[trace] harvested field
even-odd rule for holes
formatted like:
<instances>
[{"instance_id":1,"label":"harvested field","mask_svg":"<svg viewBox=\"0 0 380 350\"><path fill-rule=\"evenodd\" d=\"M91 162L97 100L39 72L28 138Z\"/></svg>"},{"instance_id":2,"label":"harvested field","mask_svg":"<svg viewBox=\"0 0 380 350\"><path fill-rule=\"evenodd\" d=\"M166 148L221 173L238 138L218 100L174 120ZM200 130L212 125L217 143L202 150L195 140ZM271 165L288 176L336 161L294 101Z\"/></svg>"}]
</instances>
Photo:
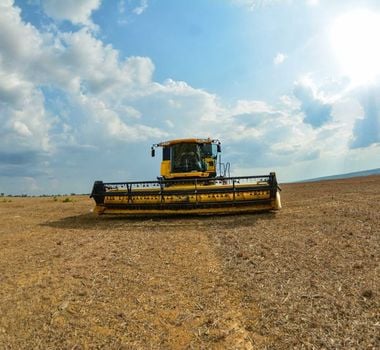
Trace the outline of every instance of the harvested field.
<instances>
[{"instance_id":1,"label":"harvested field","mask_svg":"<svg viewBox=\"0 0 380 350\"><path fill-rule=\"evenodd\" d=\"M380 349L380 280L379 276L380 218L380 175L352 179L284 185L282 195L284 208L281 212L238 216L140 219L96 217L90 212L93 205L89 198L74 196L67 202L62 198L0 198L0 349L84 349L101 348L124 349L166 348L173 349L226 348L247 349Z\"/></svg>"}]
</instances>

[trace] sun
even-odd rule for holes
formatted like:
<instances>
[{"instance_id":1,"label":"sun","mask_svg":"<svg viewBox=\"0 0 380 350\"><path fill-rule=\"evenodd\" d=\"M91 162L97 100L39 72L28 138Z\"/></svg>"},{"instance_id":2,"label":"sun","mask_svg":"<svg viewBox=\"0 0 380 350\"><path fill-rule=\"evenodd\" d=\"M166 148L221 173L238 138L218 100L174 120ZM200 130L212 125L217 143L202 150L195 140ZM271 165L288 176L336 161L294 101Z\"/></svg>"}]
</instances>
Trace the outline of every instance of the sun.
<instances>
[{"instance_id":1,"label":"sun","mask_svg":"<svg viewBox=\"0 0 380 350\"><path fill-rule=\"evenodd\" d=\"M330 36L332 47L341 70L343 74L349 77L353 85L359 85L368 84L374 81L380 74L380 14L366 10L356 10L342 15L335 20L331 28Z\"/></svg>"}]
</instances>

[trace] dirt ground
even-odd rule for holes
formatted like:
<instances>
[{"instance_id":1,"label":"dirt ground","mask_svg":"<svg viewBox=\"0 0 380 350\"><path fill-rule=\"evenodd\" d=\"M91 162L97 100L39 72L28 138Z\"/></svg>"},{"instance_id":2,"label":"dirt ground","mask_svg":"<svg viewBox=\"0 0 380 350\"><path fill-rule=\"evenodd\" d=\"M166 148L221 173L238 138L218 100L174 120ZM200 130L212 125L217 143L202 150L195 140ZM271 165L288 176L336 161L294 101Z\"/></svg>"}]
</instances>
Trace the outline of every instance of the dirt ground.
<instances>
[{"instance_id":1,"label":"dirt ground","mask_svg":"<svg viewBox=\"0 0 380 350\"><path fill-rule=\"evenodd\" d=\"M86 197L74 196L64 202L65 197L27 198L0 198L0 349L208 349L380 349L380 280L379 276L380 242L380 175L353 179L283 185L283 210L277 213L214 217L136 219L97 217L91 213L92 201Z\"/></svg>"}]
</instances>

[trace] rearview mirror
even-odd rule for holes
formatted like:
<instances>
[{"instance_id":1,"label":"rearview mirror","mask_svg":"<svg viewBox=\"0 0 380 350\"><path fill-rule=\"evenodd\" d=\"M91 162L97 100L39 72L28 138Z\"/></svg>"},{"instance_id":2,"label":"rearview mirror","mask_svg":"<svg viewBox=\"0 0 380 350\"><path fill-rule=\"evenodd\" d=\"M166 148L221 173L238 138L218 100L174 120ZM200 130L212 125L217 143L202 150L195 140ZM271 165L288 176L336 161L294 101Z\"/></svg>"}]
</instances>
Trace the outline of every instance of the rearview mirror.
<instances>
[{"instance_id":1,"label":"rearview mirror","mask_svg":"<svg viewBox=\"0 0 380 350\"><path fill-rule=\"evenodd\" d=\"M155 157L155 150L152 146L151 151L151 156L154 157Z\"/></svg>"},{"instance_id":2,"label":"rearview mirror","mask_svg":"<svg viewBox=\"0 0 380 350\"><path fill-rule=\"evenodd\" d=\"M221 151L221 144L217 144L217 152L220 153Z\"/></svg>"}]
</instances>

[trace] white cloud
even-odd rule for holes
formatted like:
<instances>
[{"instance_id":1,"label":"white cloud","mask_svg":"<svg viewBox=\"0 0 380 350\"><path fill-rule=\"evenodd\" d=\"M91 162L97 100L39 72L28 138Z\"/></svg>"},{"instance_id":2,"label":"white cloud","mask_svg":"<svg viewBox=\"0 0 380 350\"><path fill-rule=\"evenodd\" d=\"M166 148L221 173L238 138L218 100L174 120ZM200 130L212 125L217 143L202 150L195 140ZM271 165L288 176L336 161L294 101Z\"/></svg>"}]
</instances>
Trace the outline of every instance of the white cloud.
<instances>
[{"instance_id":1,"label":"white cloud","mask_svg":"<svg viewBox=\"0 0 380 350\"><path fill-rule=\"evenodd\" d=\"M256 101L248 100L250 101L244 100L238 100L236 106L233 110L234 115L235 114L240 114L249 113L253 111L256 113L269 113L273 112L273 108L263 101Z\"/></svg>"},{"instance_id":2,"label":"white cloud","mask_svg":"<svg viewBox=\"0 0 380 350\"><path fill-rule=\"evenodd\" d=\"M95 27L90 18L92 13L92 12L98 9L101 3L101 0L64 0L66 1L58 0L41 0L42 5L44 10L46 14L54 19L59 20L66 20L70 21L74 24L78 24L85 25L91 27Z\"/></svg>"},{"instance_id":3,"label":"white cloud","mask_svg":"<svg viewBox=\"0 0 380 350\"><path fill-rule=\"evenodd\" d=\"M232 3L242 7L244 7L251 11L269 6L269 5L280 4L290 4L294 3L294 0L230 0ZM304 0L308 6L314 6L319 5L319 0Z\"/></svg>"},{"instance_id":4,"label":"white cloud","mask_svg":"<svg viewBox=\"0 0 380 350\"><path fill-rule=\"evenodd\" d=\"M44 107L44 98L40 91L29 81L20 75L13 73L8 73L6 68L2 65L0 60L0 125L0 133L2 136L0 139L0 148L4 151L9 150L13 152L17 151L32 150L46 152L50 150L49 132L49 122Z\"/></svg>"},{"instance_id":5,"label":"white cloud","mask_svg":"<svg viewBox=\"0 0 380 350\"><path fill-rule=\"evenodd\" d=\"M32 136L32 134L27 125L26 126L23 122L16 120L15 122L14 120L13 126L14 130L20 135L25 137Z\"/></svg>"},{"instance_id":6,"label":"white cloud","mask_svg":"<svg viewBox=\"0 0 380 350\"><path fill-rule=\"evenodd\" d=\"M380 84L376 86L367 87L361 91L359 95L360 101L360 109L362 113L355 121L353 132L353 138L350 144L350 148L364 148L375 145L380 145L380 107L379 109L380 101Z\"/></svg>"},{"instance_id":7,"label":"white cloud","mask_svg":"<svg viewBox=\"0 0 380 350\"><path fill-rule=\"evenodd\" d=\"M128 142L134 142L144 140L149 140L153 138L161 138L167 136L166 132L162 131L158 128L148 126L141 124L128 124L123 121L117 112L104 101L102 101L95 97L87 96L82 94L75 100L81 107L86 115L90 116L90 121L91 121L99 125L100 129L93 127L93 132L102 134L105 139L110 138L115 141Z\"/></svg>"},{"instance_id":8,"label":"white cloud","mask_svg":"<svg viewBox=\"0 0 380 350\"><path fill-rule=\"evenodd\" d=\"M233 3L239 6L246 7L248 10L253 11L270 5L284 3L291 3L292 0L229 0Z\"/></svg>"},{"instance_id":9,"label":"white cloud","mask_svg":"<svg viewBox=\"0 0 380 350\"><path fill-rule=\"evenodd\" d=\"M133 22L132 17L135 16L139 16L145 12L149 6L148 0L128 0L128 2L125 0L119 0L117 5L119 17L117 20L117 24L120 26L124 26Z\"/></svg>"},{"instance_id":10,"label":"white cloud","mask_svg":"<svg viewBox=\"0 0 380 350\"><path fill-rule=\"evenodd\" d=\"M18 8L13 7L13 1L9 0L0 2L0 44L1 62L6 68L15 66L22 67L22 63L25 65L38 54L42 41L41 37L36 29L29 24L26 24L21 21L20 12Z\"/></svg>"},{"instance_id":11,"label":"white cloud","mask_svg":"<svg viewBox=\"0 0 380 350\"><path fill-rule=\"evenodd\" d=\"M140 0L140 2L139 6L138 6L133 9L133 13L137 14L135 15L140 15L144 12L145 12L148 7L148 0Z\"/></svg>"},{"instance_id":12,"label":"white cloud","mask_svg":"<svg viewBox=\"0 0 380 350\"><path fill-rule=\"evenodd\" d=\"M71 145L76 147L86 143L90 146L97 143L97 131L109 145L118 142L128 143L153 137L162 137L166 134L158 128L146 125L147 120L139 122L142 116L140 111L129 104L129 99L133 99L133 93L137 91L142 95L146 94L143 85L153 85L151 80L154 66L150 59L145 57L131 57L122 60L116 50L97 39L86 29L71 33L62 33L58 32L54 34L41 32L31 25L22 21L20 15L20 10L9 1L0 3L0 31L5 34L0 37L0 106L1 110L0 145L2 151L10 155L3 159L11 162L13 157L32 151L41 154L56 152L58 147ZM56 89L56 93L65 97L65 107L56 114L48 111L45 101L43 89ZM10 173L10 167L3 169L3 173ZM35 166L42 166L36 162Z\"/></svg>"},{"instance_id":13,"label":"white cloud","mask_svg":"<svg viewBox=\"0 0 380 350\"><path fill-rule=\"evenodd\" d=\"M257 8L260 7L267 5L269 2L270 4L270 0L230 0L234 3L240 6L243 6L247 8L252 11Z\"/></svg>"},{"instance_id":14,"label":"white cloud","mask_svg":"<svg viewBox=\"0 0 380 350\"><path fill-rule=\"evenodd\" d=\"M274 65L278 65L282 64L286 59L287 57L288 56L283 53L277 53L273 60Z\"/></svg>"},{"instance_id":15,"label":"white cloud","mask_svg":"<svg viewBox=\"0 0 380 350\"><path fill-rule=\"evenodd\" d=\"M24 80L19 76L15 73L7 73L4 68L1 69L2 66L0 61L0 104L9 105L13 106L18 109L22 109L23 106L27 100L33 88L33 84L29 82Z\"/></svg>"},{"instance_id":16,"label":"white cloud","mask_svg":"<svg viewBox=\"0 0 380 350\"><path fill-rule=\"evenodd\" d=\"M328 99L324 97L323 93L317 90L314 84L309 77L307 78L295 83L293 94L300 101L301 105L301 109L304 115L304 122L310 125L314 128L318 128L328 123L332 120L332 110L333 106L332 103L328 102Z\"/></svg>"}]
</instances>

